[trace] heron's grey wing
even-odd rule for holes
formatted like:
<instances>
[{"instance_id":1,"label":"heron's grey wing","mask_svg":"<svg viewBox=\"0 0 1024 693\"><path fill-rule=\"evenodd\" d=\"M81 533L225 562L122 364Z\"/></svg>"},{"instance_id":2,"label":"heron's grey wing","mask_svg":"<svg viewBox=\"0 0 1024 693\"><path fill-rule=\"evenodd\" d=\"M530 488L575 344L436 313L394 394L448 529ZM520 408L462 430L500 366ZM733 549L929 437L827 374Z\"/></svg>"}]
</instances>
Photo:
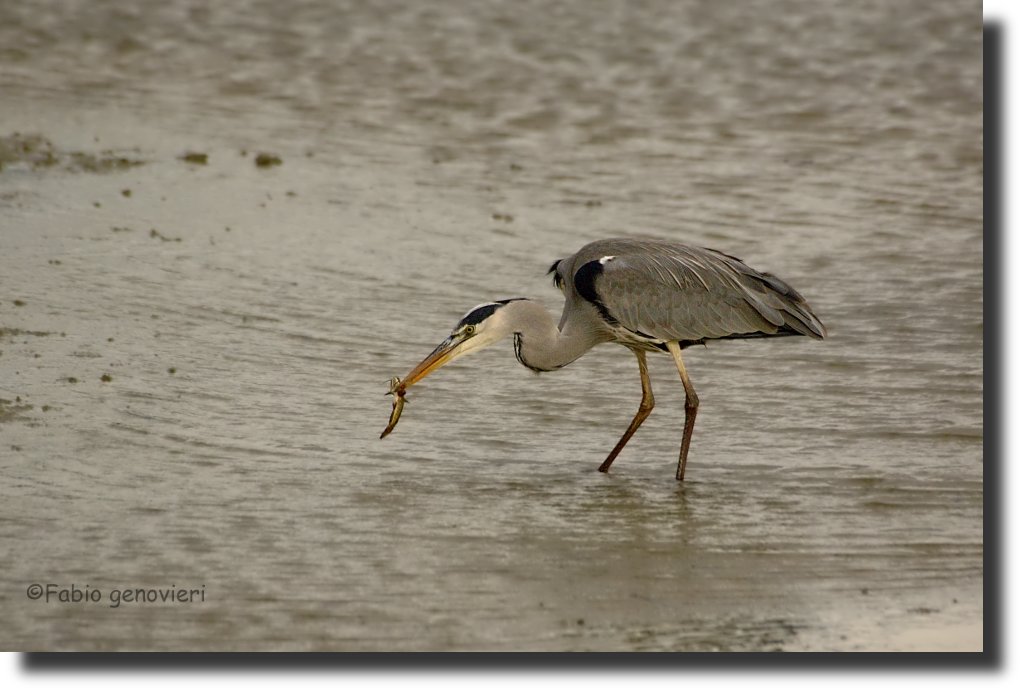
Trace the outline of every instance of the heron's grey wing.
<instances>
[{"instance_id":1,"label":"heron's grey wing","mask_svg":"<svg viewBox=\"0 0 1024 693\"><path fill-rule=\"evenodd\" d=\"M820 338L825 334L824 327L813 314L800 294L774 275L758 272L738 259L713 250L675 244L634 242L622 248L625 252L593 259L581 258L574 275L575 288L580 295L595 305L605 318L637 334L668 341L698 340L708 338L800 334Z\"/></svg>"}]
</instances>

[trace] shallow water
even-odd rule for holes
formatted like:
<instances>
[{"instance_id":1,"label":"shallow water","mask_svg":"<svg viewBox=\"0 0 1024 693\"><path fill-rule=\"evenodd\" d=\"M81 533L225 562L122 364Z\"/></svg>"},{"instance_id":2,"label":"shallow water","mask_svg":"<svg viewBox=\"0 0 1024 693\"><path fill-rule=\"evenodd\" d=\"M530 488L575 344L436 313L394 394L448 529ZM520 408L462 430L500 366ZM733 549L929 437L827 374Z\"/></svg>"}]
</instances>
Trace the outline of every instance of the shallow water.
<instances>
[{"instance_id":1,"label":"shallow water","mask_svg":"<svg viewBox=\"0 0 1024 693\"><path fill-rule=\"evenodd\" d=\"M404 3L262 2L60 2L0 4L0 515L3 519L0 645L5 649L654 650L980 650L982 593L981 16L972 2L870 3L454 3L410 9ZM448 367L415 387L396 432L378 441L390 409L386 380L419 362L470 306L495 298L532 295L561 310L545 269L589 240L633 232L715 247L783 277L803 293L830 330L830 339L715 344L685 352L701 402L685 486L673 481L684 399L670 358L650 359L658 407L606 476L595 471L640 403L635 361L621 346L604 345L563 371L536 376L517 365L507 344ZM111 589L203 588L202 601L109 605ZM33 583L100 590L98 603L27 598ZM255 166L258 152L280 156L280 166ZM184 161L187 152L207 154L206 165Z\"/></svg>"}]
</instances>

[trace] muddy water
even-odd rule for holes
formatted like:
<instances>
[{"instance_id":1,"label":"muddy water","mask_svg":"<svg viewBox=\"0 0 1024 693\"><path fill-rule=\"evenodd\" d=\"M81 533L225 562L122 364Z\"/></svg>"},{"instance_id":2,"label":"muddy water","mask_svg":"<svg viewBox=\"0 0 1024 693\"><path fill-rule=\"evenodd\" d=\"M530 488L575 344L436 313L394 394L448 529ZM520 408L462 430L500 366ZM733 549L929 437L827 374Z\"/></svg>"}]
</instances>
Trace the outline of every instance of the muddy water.
<instances>
[{"instance_id":1,"label":"muddy water","mask_svg":"<svg viewBox=\"0 0 1024 693\"><path fill-rule=\"evenodd\" d=\"M976 650L982 645L981 14L968 2L488 3L223 2L59 2L0 4L0 558L0 643L5 649ZM685 487L672 480L682 420L682 394L670 358L651 359L658 407L607 476L595 471L639 404L635 361L622 347L603 345L566 370L537 377L516 364L510 343L444 369L413 389L399 429L379 442L390 408L386 381L424 357L466 309L485 300L526 294L561 310L546 267L591 239L639 232L722 249L787 279L805 294L832 333L830 339L716 344L686 352L701 404ZM173 587L186 595L168 602L151 590ZM99 598L73 601L72 584ZM114 589L139 599L113 606ZM52 593L30 600L36 582Z\"/></svg>"}]
</instances>

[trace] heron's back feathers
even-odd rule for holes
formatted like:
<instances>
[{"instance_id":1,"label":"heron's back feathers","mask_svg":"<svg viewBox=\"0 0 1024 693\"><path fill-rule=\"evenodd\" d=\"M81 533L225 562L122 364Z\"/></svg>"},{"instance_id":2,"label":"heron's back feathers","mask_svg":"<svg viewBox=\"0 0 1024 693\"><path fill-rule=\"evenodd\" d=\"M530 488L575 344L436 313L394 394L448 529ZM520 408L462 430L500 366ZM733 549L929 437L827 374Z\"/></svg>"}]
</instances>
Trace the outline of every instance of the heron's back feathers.
<instances>
[{"instance_id":1,"label":"heron's back feathers","mask_svg":"<svg viewBox=\"0 0 1024 693\"><path fill-rule=\"evenodd\" d=\"M656 240L627 238L599 241L585 246L575 255L562 261L555 267L556 277L571 277L571 281L564 281L567 303L581 299L594 306L612 330L624 329L644 339L690 343L719 338L745 338L800 335L821 339L827 334L825 328L813 313L804 298L791 286L773 274L760 272L746 265L742 260L715 250Z\"/></svg>"}]
</instances>

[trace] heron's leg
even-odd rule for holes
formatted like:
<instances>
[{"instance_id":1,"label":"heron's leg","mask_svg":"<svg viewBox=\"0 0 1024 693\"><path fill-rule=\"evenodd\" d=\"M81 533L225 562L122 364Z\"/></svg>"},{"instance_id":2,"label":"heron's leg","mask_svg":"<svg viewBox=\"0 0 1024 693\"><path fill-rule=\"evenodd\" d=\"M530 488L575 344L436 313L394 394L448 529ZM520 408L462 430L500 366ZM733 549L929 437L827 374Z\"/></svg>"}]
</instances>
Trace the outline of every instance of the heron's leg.
<instances>
[{"instance_id":1,"label":"heron's leg","mask_svg":"<svg viewBox=\"0 0 1024 693\"><path fill-rule=\"evenodd\" d=\"M622 437L603 463L599 468L599 472L607 472L613 462L629 440L654 408L655 402L650 382L645 353L639 349L634 349L639 365L643 394L639 409Z\"/></svg>"},{"instance_id":2,"label":"heron's leg","mask_svg":"<svg viewBox=\"0 0 1024 693\"><path fill-rule=\"evenodd\" d=\"M677 470L676 479L683 481L689 447L699 403L698 397L689 379L682 357L682 350L676 342L667 342L666 346L674 358L685 392L685 423Z\"/></svg>"}]
</instances>

